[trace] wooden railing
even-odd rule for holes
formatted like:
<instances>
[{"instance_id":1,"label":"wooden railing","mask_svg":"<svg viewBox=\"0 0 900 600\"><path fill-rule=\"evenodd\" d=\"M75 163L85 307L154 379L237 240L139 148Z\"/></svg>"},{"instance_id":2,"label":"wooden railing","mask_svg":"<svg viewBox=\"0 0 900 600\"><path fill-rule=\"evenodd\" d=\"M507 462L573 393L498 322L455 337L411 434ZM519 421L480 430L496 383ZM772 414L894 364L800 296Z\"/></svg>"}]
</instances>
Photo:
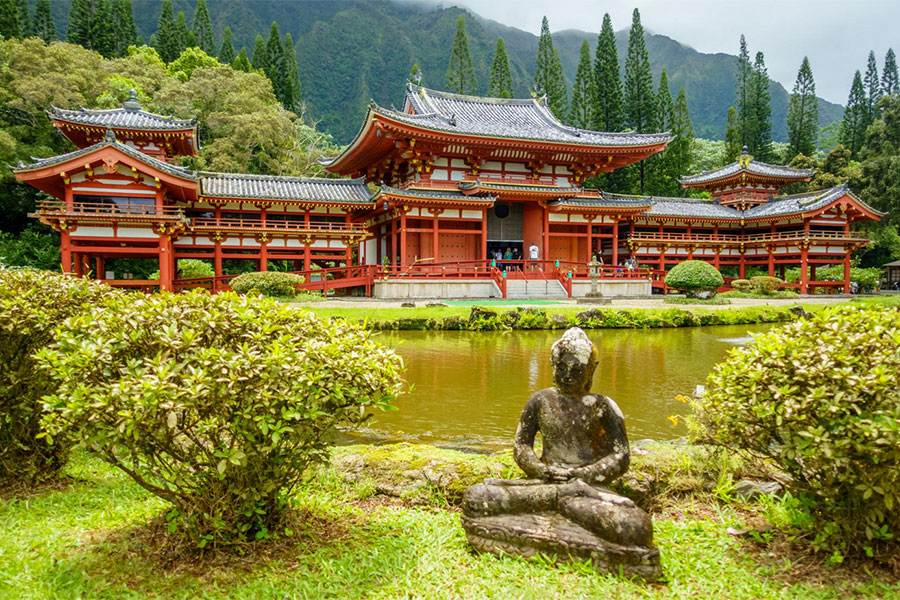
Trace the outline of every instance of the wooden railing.
<instances>
[{"instance_id":1,"label":"wooden railing","mask_svg":"<svg viewBox=\"0 0 900 600\"><path fill-rule=\"evenodd\" d=\"M65 202L56 200L40 200L37 205L37 215L42 216L75 217L100 217L121 218L145 217L157 219L168 219L185 220L186 218L182 209L178 207L168 206L158 207L154 205L123 204L95 202L74 202L67 206Z\"/></svg>"},{"instance_id":2,"label":"wooden railing","mask_svg":"<svg viewBox=\"0 0 900 600\"><path fill-rule=\"evenodd\" d=\"M313 222L308 224L301 220L292 221L270 220L263 222L259 219L227 218L213 218L202 217L191 219L191 228L196 231L223 230L269 233L277 233L281 232L299 234L307 233L311 235L322 236L364 236L368 233L365 225L360 223L332 222L319 223Z\"/></svg>"},{"instance_id":3,"label":"wooden railing","mask_svg":"<svg viewBox=\"0 0 900 600\"><path fill-rule=\"evenodd\" d=\"M796 231L737 235L731 234L690 234L677 232L673 233L641 232L634 232L628 236L629 241L644 242L659 242L670 243L728 245L767 243L777 241L786 241L801 240L852 241L857 242L868 241L868 237L864 234L857 232L829 231L818 231L812 230L808 232Z\"/></svg>"}]
</instances>

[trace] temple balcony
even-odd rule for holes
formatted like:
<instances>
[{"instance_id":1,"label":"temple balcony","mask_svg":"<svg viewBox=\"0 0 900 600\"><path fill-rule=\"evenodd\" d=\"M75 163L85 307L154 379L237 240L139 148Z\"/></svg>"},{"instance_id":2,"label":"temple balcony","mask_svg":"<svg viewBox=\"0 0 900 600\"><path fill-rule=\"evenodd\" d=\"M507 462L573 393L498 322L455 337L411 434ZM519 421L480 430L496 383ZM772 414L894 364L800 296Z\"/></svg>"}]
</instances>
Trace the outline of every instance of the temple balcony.
<instances>
[{"instance_id":1,"label":"temple balcony","mask_svg":"<svg viewBox=\"0 0 900 600\"><path fill-rule=\"evenodd\" d=\"M803 241L812 242L863 244L868 243L869 239L866 235L860 232L826 231L818 231L812 230L808 232L800 231L777 231L773 233L737 234L690 234L678 232L635 232L629 235L627 242L642 245L663 244L671 246L691 246L695 247L712 246L760 246L780 243L791 243Z\"/></svg>"},{"instance_id":2,"label":"temple balcony","mask_svg":"<svg viewBox=\"0 0 900 600\"><path fill-rule=\"evenodd\" d=\"M160 231L174 231L183 229L189 221L181 208L169 206L156 207L154 199L150 198L145 202L116 201L111 197L109 202L66 202L58 200L42 200L38 202L35 212L28 215L58 230L71 229L80 224L105 225L149 224Z\"/></svg>"},{"instance_id":3,"label":"temple balcony","mask_svg":"<svg viewBox=\"0 0 900 600\"><path fill-rule=\"evenodd\" d=\"M231 235L245 235L264 236L268 238L277 237L306 237L315 239L330 238L338 239L361 240L369 235L366 226L361 223L331 222L307 222L303 219L289 220L281 220L269 219L262 221L257 215L252 218L228 218L200 217L190 219L190 229L196 233L208 233L226 236Z\"/></svg>"}]
</instances>

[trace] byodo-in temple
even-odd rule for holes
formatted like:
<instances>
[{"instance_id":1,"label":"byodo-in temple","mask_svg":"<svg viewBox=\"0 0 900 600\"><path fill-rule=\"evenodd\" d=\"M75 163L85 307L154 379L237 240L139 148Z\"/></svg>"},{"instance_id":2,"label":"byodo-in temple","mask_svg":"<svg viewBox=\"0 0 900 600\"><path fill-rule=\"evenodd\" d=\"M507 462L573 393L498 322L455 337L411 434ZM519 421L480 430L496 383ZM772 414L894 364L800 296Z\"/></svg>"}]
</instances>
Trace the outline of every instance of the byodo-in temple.
<instances>
[{"instance_id":1,"label":"byodo-in temple","mask_svg":"<svg viewBox=\"0 0 900 600\"><path fill-rule=\"evenodd\" d=\"M599 271L604 295L642 295L660 287L665 270L686 259L704 260L739 278L751 267L777 277L790 267L801 267L800 293L826 286L849 292L850 253L868 242L850 224L881 217L844 186L796 195L778 195L781 187L811 178L812 172L760 163L745 152L734 164L681 179L683 186L709 191L712 200L618 195L584 187L585 179L641 161L664 150L671 139L668 134L606 133L565 126L551 114L544 99L496 99L449 94L409 83L402 111L371 105L355 140L338 156L325 162L328 172L349 178L302 178L193 171L177 165L178 156L196 156L198 145L196 122L148 113L131 97L121 108L105 110L49 110L49 118L78 149L18 167L15 177L49 194L33 215L62 234L62 270L107 280L113 285L173 290L200 286L223 290L232 276L222 268L236 260L253 262L254 270L268 270L273 260L307 276L308 289L354 288L380 297L524 296L580 296L590 289L587 264L595 255L604 265ZM158 260L159 280L130 280L104 266L116 257ZM177 259L204 259L214 266L215 278L200 281L181 279ZM816 265L844 265L844 281L817 281Z\"/></svg>"}]
</instances>

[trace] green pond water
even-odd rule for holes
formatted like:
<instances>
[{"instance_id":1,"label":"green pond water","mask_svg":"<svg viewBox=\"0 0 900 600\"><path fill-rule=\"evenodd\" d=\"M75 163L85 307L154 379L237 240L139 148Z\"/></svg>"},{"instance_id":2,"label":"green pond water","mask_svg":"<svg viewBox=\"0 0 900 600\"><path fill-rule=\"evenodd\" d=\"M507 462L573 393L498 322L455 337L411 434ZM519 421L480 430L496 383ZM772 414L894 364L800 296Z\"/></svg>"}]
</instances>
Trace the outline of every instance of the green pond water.
<instances>
[{"instance_id":1,"label":"green pond water","mask_svg":"<svg viewBox=\"0 0 900 600\"><path fill-rule=\"evenodd\" d=\"M376 413L366 428L352 439L376 441L402 440L465 447L509 446L525 401L535 391L553 384L549 359L551 344L562 335L562 331L462 332L452 331L405 331L380 333L379 340L399 353L406 360L406 378L412 389L394 402L399 410ZM767 331L772 325L731 326L637 330L596 330L587 332L600 351L601 358L591 390L614 398L625 414L629 438L665 440L682 436L687 432L683 422L673 427L667 416L686 413L688 407L673 400L676 394L690 395L702 382L715 364L723 360L730 349L749 342L753 333Z\"/></svg>"}]
</instances>

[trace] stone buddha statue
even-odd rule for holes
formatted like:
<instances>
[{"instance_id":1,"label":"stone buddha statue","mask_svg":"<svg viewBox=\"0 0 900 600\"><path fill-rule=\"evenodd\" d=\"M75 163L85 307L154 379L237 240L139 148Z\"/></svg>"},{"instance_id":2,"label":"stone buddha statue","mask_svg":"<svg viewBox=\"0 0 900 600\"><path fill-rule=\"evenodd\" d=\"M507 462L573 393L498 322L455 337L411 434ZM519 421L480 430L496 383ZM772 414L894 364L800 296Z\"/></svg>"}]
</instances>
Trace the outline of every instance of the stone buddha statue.
<instances>
[{"instance_id":1,"label":"stone buddha statue","mask_svg":"<svg viewBox=\"0 0 900 600\"><path fill-rule=\"evenodd\" d=\"M654 580L661 576L659 553L652 541L652 523L649 515L627 499L602 487L628 471L630 453L623 415L613 399L589 392L598 361L598 352L581 328L571 328L552 346L551 361L555 386L538 391L528 400L521 416L514 444L514 459L530 479L520 480L488 479L467 489L464 495L462 521L469 542L476 550L522 556L541 554L563 559L589 560L597 570ZM539 458L533 445L538 431L542 434L543 447Z\"/></svg>"}]
</instances>

